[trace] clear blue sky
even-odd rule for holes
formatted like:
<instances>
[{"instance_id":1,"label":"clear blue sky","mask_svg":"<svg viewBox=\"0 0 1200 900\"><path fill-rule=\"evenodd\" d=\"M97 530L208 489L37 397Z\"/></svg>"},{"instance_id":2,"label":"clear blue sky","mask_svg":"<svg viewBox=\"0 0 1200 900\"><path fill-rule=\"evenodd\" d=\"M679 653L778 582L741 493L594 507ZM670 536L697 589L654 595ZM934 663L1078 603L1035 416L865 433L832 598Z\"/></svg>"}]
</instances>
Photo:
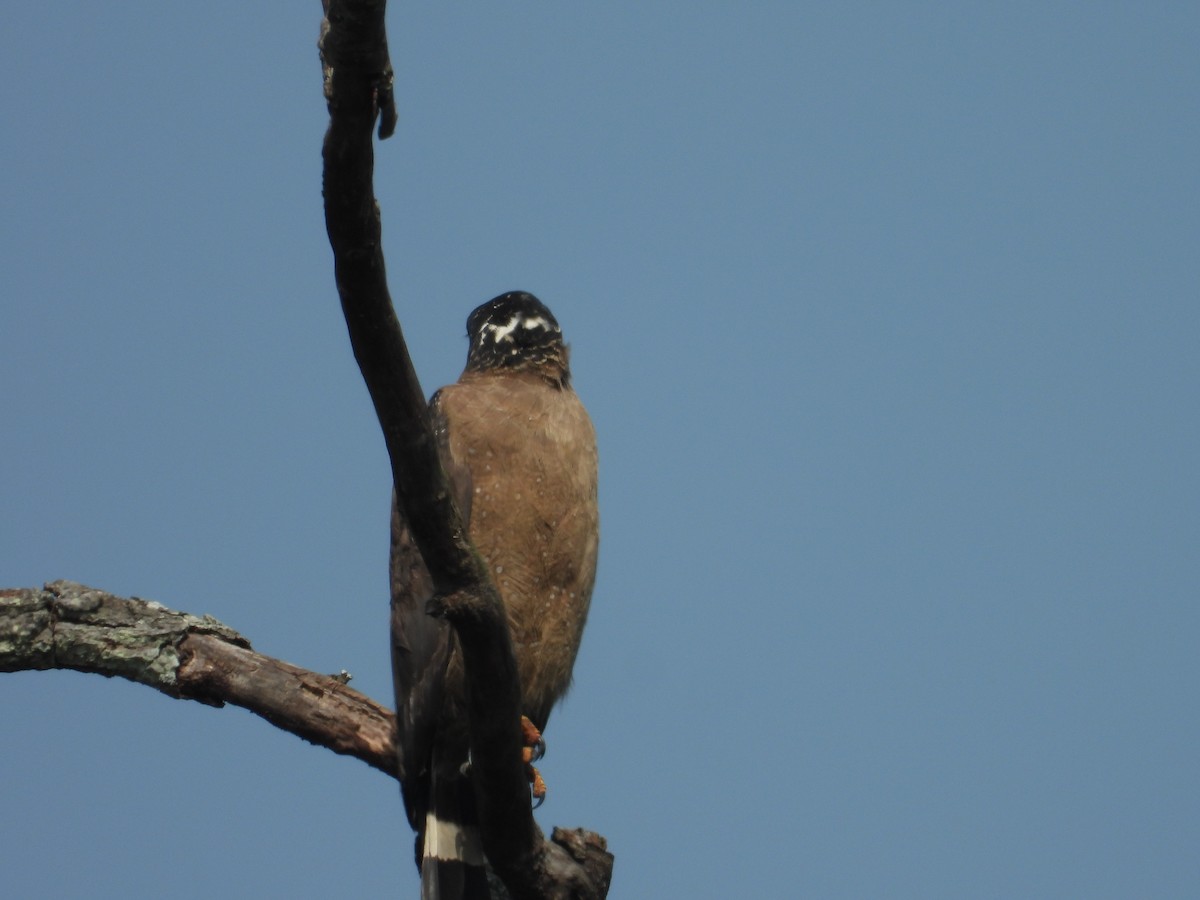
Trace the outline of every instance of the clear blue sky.
<instances>
[{"instance_id":1,"label":"clear blue sky","mask_svg":"<svg viewBox=\"0 0 1200 900\"><path fill-rule=\"evenodd\" d=\"M763 3L394 3L390 19L401 126L378 154L377 181L393 293L427 391L458 376L467 311L504 289L531 289L554 309L573 345L576 380L602 438L603 541L598 588L572 695L550 721L543 825L585 825L607 835L618 858L612 897L1192 897L1200 895L1200 426L1200 11L1191 3ZM386 628L388 464L340 319L322 218L319 151L326 120L316 48L319 3L136 3L13 4L3 28L0 361L0 584L33 586L62 576L224 620L268 653L320 671L350 670L366 694L390 700ZM175 702L136 685L71 673L0 675L0 866L8 896L345 897L415 896L409 839L395 785L363 764L313 748L242 711Z\"/></svg>"}]
</instances>

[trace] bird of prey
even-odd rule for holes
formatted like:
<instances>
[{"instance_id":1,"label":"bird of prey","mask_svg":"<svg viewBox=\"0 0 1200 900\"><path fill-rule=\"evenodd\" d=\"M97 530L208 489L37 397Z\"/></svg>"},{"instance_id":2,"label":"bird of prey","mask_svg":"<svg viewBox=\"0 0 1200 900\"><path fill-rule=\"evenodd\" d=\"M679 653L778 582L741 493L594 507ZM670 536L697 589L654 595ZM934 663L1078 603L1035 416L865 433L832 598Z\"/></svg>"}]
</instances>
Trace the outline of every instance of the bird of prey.
<instances>
[{"instance_id":1,"label":"bird of prey","mask_svg":"<svg viewBox=\"0 0 1200 900\"><path fill-rule=\"evenodd\" d=\"M508 292L475 309L466 321L469 346L466 367L458 381L436 392L428 409L441 460L474 544L487 565L505 605L521 682L523 713L540 732L552 708L568 689L589 606L598 551L597 452L592 423L571 385L567 346L552 312L529 292ZM396 695L401 782L407 814L414 829L423 900L488 897L485 863L476 823L468 757L469 743L463 666L451 627L424 612L433 592L431 581L401 514L393 504L391 557L393 670Z\"/></svg>"}]
</instances>

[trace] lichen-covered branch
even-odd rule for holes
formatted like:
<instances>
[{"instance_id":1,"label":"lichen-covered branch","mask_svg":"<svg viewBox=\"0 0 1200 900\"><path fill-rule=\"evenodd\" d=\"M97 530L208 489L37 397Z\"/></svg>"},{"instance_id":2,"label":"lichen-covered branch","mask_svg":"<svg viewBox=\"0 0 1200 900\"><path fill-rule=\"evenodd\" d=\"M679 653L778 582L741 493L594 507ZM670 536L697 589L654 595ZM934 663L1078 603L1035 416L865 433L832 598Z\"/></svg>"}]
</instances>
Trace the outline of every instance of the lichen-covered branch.
<instances>
[{"instance_id":1,"label":"lichen-covered branch","mask_svg":"<svg viewBox=\"0 0 1200 900\"><path fill-rule=\"evenodd\" d=\"M394 777L397 769L393 712L347 686L333 676L313 672L253 651L248 640L212 617L190 615L141 598L125 598L72 582L59 580L39 589L0 589L0 671L67 669L123 678L155 688L170 696L220 706L231 702L312 743L357 758Z\"/></svg>"},{"instance_id":2,"label":"lichen-covered branch","mask_svg":"<svg viewBox=\"0 0 1200 900\"><path fill-rule=\"evenodd\" d=\"M65 669L123 678L154 688L173 698L192 700L219 707L229 703L246 708L280 728L340 754L354 757L395 778L397 771L394 713L344 684L338 677L310 671L253 651L248 640L214 618L175 611L151 600L121 597L71 581L57 581L40 588L0 588L0 672ZM548 893L539 896L605 896L613 863L603 838L585 830L555 829L541 864L563 886L582 873L601 891L574 894Z\"/></svg>"}]
</instances>

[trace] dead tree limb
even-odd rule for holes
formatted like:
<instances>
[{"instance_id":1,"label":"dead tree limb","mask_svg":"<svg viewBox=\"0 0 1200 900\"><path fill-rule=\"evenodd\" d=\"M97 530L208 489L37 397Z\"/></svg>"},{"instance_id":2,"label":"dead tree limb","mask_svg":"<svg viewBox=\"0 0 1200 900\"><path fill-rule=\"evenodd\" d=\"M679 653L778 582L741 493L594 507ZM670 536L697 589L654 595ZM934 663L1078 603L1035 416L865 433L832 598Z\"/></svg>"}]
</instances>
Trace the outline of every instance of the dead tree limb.
<instances>
[{"instance_id":1,"label":"dead tree limb","mask_svg":"<svg viewBox=\"0 0 1200 900\"><path fill-rule=\"evenodd\" d=\"M397 771L394 713L344 684L338 677L310 671L256 652L242 635L214 618L175 611L151 600L121 597L71 581L57 581L40 588L0 588L0 672L65 669L125 679L149 686L173 698L198 701L212 706L237 705L314 744L360 760L395 778ZM555 829L552 838L556 852L568 854L591 874L594 883L607 885L612 862L602 839L588 831Z\"/></svg>"},{"instance_id":2,"label":"dead tree limb","mask_svg":"<svg viewBox=\"0 0 1200 900\"><path fill-rule=\"evenodd\" d=\"M381 139L394 129L393 75L384 26L385 0L322 0L326 14L320 46L330 123L323 147L326 223L335 263L335 278L354 353L381 424L389 456L398 503L429 570L437 595L429 611L450 621L459 640L467 678L472 764L476 780L482 837L489 862L515 898L605 897L613 861L598 835L588 843L607 864L583 865L559 845L545 840L533 819L519 753L520 688L509 632L500 597L468 538L438 457L427 418L425 396L416 377L387 288L379 209L373 193L373 130L378 116Z\"/></svg>"},{"instance_id":3,"label":"dead tree limb","mask_svg":"<svg viewBox=\"0 0 1200 900\"><path fill-rule=\"evenodd\" d=\"M219 707L229 703L249 710L280 728L340 754L354 757L395 778L397 773L394 713L330 675L313 672L253 651L248 640L212 617L186 614L140 598L125 598L69 581L57 581L39 589L0 589L0 671L67 669L124 678L155 688L171 697L194 700Z\"/></svg>"}]
</instances>

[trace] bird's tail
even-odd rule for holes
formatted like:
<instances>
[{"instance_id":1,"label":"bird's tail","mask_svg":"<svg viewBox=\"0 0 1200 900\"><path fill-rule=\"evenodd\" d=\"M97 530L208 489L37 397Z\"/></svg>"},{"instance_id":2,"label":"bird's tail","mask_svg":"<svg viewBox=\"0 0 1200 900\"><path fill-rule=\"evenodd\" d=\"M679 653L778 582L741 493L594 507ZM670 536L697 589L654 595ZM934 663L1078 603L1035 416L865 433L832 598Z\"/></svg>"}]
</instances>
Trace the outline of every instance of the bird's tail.
<instances>
[{"instance_id":1,"label":"bird's tail","mask_svg":"<svg viewBox=\"0 0 1200 900\"><path fill-rule=\"evenodd\" d=\"M472 787L468 777L458 773L450 776L435 770L432 779L430 802L424 825L421 854L421 868L422 900L488 900L490 894Z\"/></svg>"}]
</instances>

